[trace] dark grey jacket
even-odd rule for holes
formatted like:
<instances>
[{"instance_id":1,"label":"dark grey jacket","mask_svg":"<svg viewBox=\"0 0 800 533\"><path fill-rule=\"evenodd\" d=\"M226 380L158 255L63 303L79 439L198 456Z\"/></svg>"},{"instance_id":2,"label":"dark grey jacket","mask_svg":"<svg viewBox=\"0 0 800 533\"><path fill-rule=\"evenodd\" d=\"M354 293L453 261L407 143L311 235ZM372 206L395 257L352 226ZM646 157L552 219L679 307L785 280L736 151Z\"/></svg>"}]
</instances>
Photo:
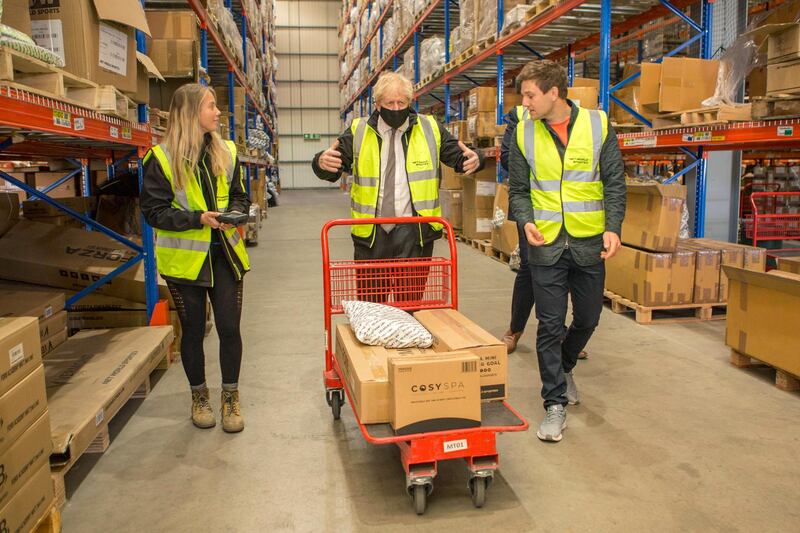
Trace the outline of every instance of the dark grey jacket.
<instances>
[{"instance_id":1,"label":"dark grey jacket","mask_svg":"<svg viewBox=\"0 0 800 533\"><path fill-rule=\"evenodd\" d=\"M315 155L312 162L312 168L316 176L321 179L332 182L337 181L344 172L351 174L353 159L353 137L350 125L344 131L338 138L339 142L338 150L341 154L342 167L338 173L333 173L326 171L319 166L319 161L322 151ZM442 124L437 121L441 140L440 153L440 162L455 169L459 173L463 173L463 165L465 158L462 151L458 145L458 140L447 131ZM407 155L408 145L411 128L418 121L418 114L412 108L409 117L409 126L402 138L403 152ZM437 239L441 236L441 232L434 232L426 223L421 230L424 242L428 242ZM377 131L379 113L376 109L368 119L368 125ZM484 165L484 156L477 150L480 161L479 171ZM381 135L378 135L379 149L382 143ZM362 239L366 243L372 242L372 238ZM360 239L354 236L354 240Z\"/></svg>"},{"instance_id":2,"label":"dark grey jacket","mask_svg":"<svg viewBox=\"0 0 800 533\"><path fill-rule=\"evenodd\" d=\"M607 137L601 149L600 160L600 177L604 188L605 230L621 235L621 227L625 212L626 194L626 186L624 174L624 164L615 132L609 122ZM600 254L603 249L602 235L586 238L579 238L569 235L563 225L561 232L553 243L539 247L529 246L528 256L531 264L542 266L549 266L556 263L566 247L569 247L576 262L584 267L601 262ZM515 220L523 224L534 221L534 217L529 180L530 168L517 143L513 141L509 148L509 194L510 208ZM555 132L547 125L555 142L563 163L564 154L566 149ZM570 136L579 108L568 100L572 108L568 131Z\"/></svg>"}]
</instances>

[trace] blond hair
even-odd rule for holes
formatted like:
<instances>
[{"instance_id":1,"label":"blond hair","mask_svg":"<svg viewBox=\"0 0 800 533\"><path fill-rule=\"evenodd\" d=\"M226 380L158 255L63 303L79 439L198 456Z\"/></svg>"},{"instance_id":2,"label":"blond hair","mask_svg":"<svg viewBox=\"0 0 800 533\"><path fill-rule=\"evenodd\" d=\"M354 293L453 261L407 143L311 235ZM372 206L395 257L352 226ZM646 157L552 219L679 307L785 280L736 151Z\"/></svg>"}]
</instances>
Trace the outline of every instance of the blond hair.
<instances>
[{"instance_id":1,"label":"blond hair","mask_svg":"<svg viewBox=\"0 0 800 533\"><path fill-rule=\"evenodd\" d=\"M413 98L413 86L410 80L403 75L395 72L385 71L379 76L377 81L373 88L373 96L377 105L380 105L385 94L392 88L398 88L407 99L410 105Z\"/></svg>"},{"instance_id":2,"label":"blond hair","mask_svg":"<svg viewBox=\"0 0 800 533\"><path fill-rule=\"evenodd\" d=\"M188 182L197 172L198 161L203 150L204 134L199 122L200 109L204 98L209 93L216 97L212 88L196 83L189 83L178 88L173 96L170 107L168 124L164 138L164 142L178 189L185 189ZM212 171L215 176L222 175L232 164L231 159L232 155L217 131L211 133L211 140L205 149L211 158Z\"/></svg>"}]
</instances>

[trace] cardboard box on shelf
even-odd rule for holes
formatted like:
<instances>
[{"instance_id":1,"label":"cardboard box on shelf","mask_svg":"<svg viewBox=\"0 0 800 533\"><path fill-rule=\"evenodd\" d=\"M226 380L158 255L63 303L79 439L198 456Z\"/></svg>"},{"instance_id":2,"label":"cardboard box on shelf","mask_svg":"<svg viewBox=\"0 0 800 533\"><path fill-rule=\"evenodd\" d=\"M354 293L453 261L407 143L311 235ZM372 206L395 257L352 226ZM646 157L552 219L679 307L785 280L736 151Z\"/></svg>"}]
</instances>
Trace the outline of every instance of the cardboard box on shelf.
<instances>
[{"instance_id":1,"label":"cardboard box on shelf","mask_svg":"<svg viewBox=\"0 0 800 533\"><path fill-rule=\"evenodd\" d=\"M38 320L34 317L5 317L0 319L0 398L17 385L41 364L40 343Z\"/></svg>"},{"instance_id":2,"label":"cardboard box on shelf","mask_svg":"<svg viewBox=\"0 0 800 533\"><path fill-rule=\"evenodd\" d=\"M62 330L54 332L47 338L43 338L41 342L41 354L43 358L47 357L51 353L68 339L68 330L66 324Z\"/></svg>"},{"instance_id":3,"label":"cardboard box on shelf","mask_svg":"<svg viewBox=\"0 0 800 533\"><path fill-rule=\"evenodd\" d=\"M114 85L118 90L134 94L137 90L137 70L135 29L150 33L142 4L137 0L61 0L54 2L43 0L32 0L30 10L32 25L32 35L37 44L49 49L62 56L65 62L64 70L102 85Z\"/></svg>"},{"instance_id":4,"label":"cardboard box on shelf","mask_svg":"<svg viewBox=\"0 0 800 533\"><path fill-rule=\"evenodd\" d=\"M469 91L468 98L468 114L475 114L483 112L495 112L497 104L497 93L495 87L475 87Z\"/></svg>"},{"instance_id":5,"label":"cardboard box on shelf","mask_svg":"<svg viewBox=\"0 0 800 533\"><path fill-rule=\"evenodd\" d=\"M686 195L686 186L676 185L648 184L642 185L628 184L627 191L626 214L622 227L622 240L624 244L648 250L660 252L673 252L677 244L681 221L682 210Z\"/></svg>"},{"instance_id":6,"label":"cardboard box on shelf","mask_svg":"<svg viewBox=\"0 0 800 533\"><path fill-rule=\"evenodd\" d=\"M27 35L31 35L31 21L28 9L31 0L3 0L2 18L0 20L1 23L19 31Z\"/></svg>"},{"instance_id":7,"label":"cardboard box on shelf","mask_svg":"<svg viewBox=\"0 0 800 533\"><path fill-rule=\"evenodd\" d=\"M391 391L388 370L388 360L394 357L408 357L416 355L435 354L434 350L413 348L397 350L383 347L366 345L358 341L349 324L340 323L336 325L335 355L343 373L342 378L347 384L351 394L353 408L362 423L388 423L391 419Z\"/></svg>"},{"instance_id":8,"label":"cardboard box on shelf","mask_svg":"<svg viewBox=\"0 0 800 533\"><path fill-rule=\"evenodd\" d=\"M42 465L30 478L9 501L4 507L0 508L0 521L10 532L31 531L50 509L54 499L54 488L49 465Z\"/></svg>"},{"instance_id":9,"label":"cardboard box on shelf","mask_svg":"<svg viewBox=\"0 0 800 533\"><path fill-rule=\"evenodd\" d=\"M519 242L518 232L516 223L511 221L505 220L500 228L494 227L492 229L492 247L497 250L510 257L518 246Z\"/></svg>"},{"instance_id":10,"label":"cardboard box on shelf","mask_svg":"<svg viewBox=\"0 0 800 533\"><path fill-rule=\"evenodd\" d=\"M82 453L95 437L99 427L108 422L165 356L173 339L172 327L167 326L81 331L49 355L44 364L47 386L47 399L50 412L53 448L52 465L57 466L67 464Z\"/></svg>"},{"instance_id":11,"label":"cardboard box on shelf","mask_svg":"<svg viewBox=\"0 0 800 533\"><path fill-rule=\"evenodd\" d=\"M19 220L19 202L20 198L17 193L4 192L0 189L0 238Z\"/></svg>"},{"instance_id":12,"label":"cardboard box on shelf","mask_svg":"<svg viewBox=\"0 0 800 533\"><path fill-rule=\"evenodd\" d=\"M686 250L695 252L696 256L695 265L695 282L693 298L693 303L713 303L719 301L720 287L720 275L721 255L720 251L703 247L681 239L678 244L678 250Z\"/></svg>"},{"instance_id":13,"label":"cardboard box on shelf","mask_svg":"<svg viewBox=\"0 0 800 533\"><path fill-rule=\"evenodd\" d=\"M44 369L40 363L28 375L9 390L0 396L0 418L5 422L0 429L0 452L4 452L37 420L47 411L48 405L45 390L45 376Z\"/></svg>"},{"instance_id":14,"label":"cardboard box on shelf","mask_svg":"<svg viewBox=\"0 0 800 533\"><path fill-rule=\"evenodd\" d=\"M0 472L4 473L0 478L5 482L0 484L0 508L6 505L13 497L42 466L49 466L49 457L52 449L49 418L46 412L28 428L2 455L0 462Z\"/></svg>"},{"instance_id":15,"label":"cardboard box on shelf","mask_svg":"<svg viewBox=\"0 0 800 533\"><path fill-rule=\"evenodd\" d=\"M659 114L648 106L644 106L641 102L642 87L638 86L627 86L618 90L615 94L620 100L646 119L651 120ZM618 124L625 124L638 123L638 120L616 103L612 102L610 115L612 121Z\"/></svg>"},{"instance_id":16,"label":"cardboard box on shelf","mask_svg":"<svg viewBox=\"0 0 800 533\"><path fill-rule=\"evenodd\" d=\"M638 95L639 99L639 105L649 110L649 112L657 111L659 103L661 83L661 76L662 68L660 63L648 63L650 62L639 65L640 76L638 80L638 86L641 88Z\"/></svg>"},{"instance_id":17,"label":"cardboard box on shelf","mask_svg":"<svg viewBox=\"0 0 800 533\"><path fill-rule=\"evenodd\" d=\"M463 234L469 239L491 239L494 197L497 183L492 176L485 170L476 174L463 177L462 210L462 216Z\"/></svg>"},{"instance_id":18,"label":"cardboard box on shelf","mask_svg":"<svg viewBox=\"0 0 800 533\"><path fill-rule=\"evenodd\" d=\"M719 61L690 58L676 58L668 57L663 60L661 67L661 82L659 98L659 112L673 112L701 108L702 101L714 95L716 89L719 66Z\"/></svg>"},{"instance_id":19,"label":"cardboard box on shelf","mask_svg":"<svg viewBox=\"0 0 800 533\"><path fill-rule=\"evenodd\" d=\"M493 110L492 112L482 112L475 114L469 116L467 121L468 129L468 136L473 142L477 139L482 138L489 138L503 135L505 130L506 124L498 125L496 122L496 114Z\"/></svg>"},{"instance_id":20,"label":"cardboard box on shelf","mask_svg":"<svg viewBox=\"0 0 800 533\"><path fill-rule=\"evenodd\" d=\"M618 295L645 306L655 306L670 305L672 301L672 253L647 252L623 245L615 256L606 260L606 269L605 288Z\"/></svg>"},{"instance_id":21,"label":"cardboard box on shelf","mask_svg":"<svg viewBox=\"0 0 800 533\"><path fill-rule=\"evenodd\" d=\"M462 120L460 121L454 121L449 123L445 125L446 129L450 132L453 137L458 140L464 142L469 142L469 139L467 127L467 121Z\"/></svg>"},{"instance_id":22,"label":"cardboard box on shelf","mask_svg":"<svg viewBox=\"0 0 800 533\"><path fill-rule=\"evenodd\" d=\"M481 400L498 400L507 398L507 349L504 343L496 338L458 311L451 309L417 311L414 316L434 337L433 349L438 352L468 351L480 357L480 370Z\"/></svg>"},{"instance_id":23,"label":"cardboard box on shelf","mask_svg":"<svg viewBox=\"0 0 800 533\"><path fill-rule=\"evenodd\" d=\"M474 240L482 240L491 238L492 224L492 214L488 211L480 211L462 206L462 233L466 238Z\"/></svg>"},{"instance_id":24,"label":"cardboard box on shelf","mask_svg":"<svg viewBox=\"0 0 800 533\"><path fill-rule=\"evenodd\" d=\"M672 270L670 286L671 290L671 296L670 300L671 304L691 304L693 299L696 263L696 255L693 251L685 250L679 250L672 253Z\"/></svg>"},{"instance_id":25,"label":"cardboard box on shelf","mask_svg":"<svg viewBox=\"0 0 800 533\"><path fill-rule=\"evenodd\" d=\"M454 169L446 165L440 165L441 175L440 188L448 190L462 190L462 178L463 174L456 173Z\"/></svg>"},{"instance_id":26,"label":"cardboard box on shelf","mask_svg":"<svg viewBox=\"0 0 800 533\"><path fill-rule=\"evenodd\" d=\"M496 185L496 189L493 206L493 209L495 213L499 210L503 212L506 218L508 217L509 209L509 189L507 183L501 183Z\"/></svg>"},{"instance_id":27,"label":"cardboard box on shelf","mask_svg":"<svg viewBox=\"0 0 800 533\"><path fill-rule=\"evenodd\" d=\"M800 85L800 60L796 60L787 62L767 65L767 85L766 90L768 95L773 95L785 92L795 92Z\"/></svg>"},{"instance_id":28,"label":"cardboard box on shelf","mask_svg":"<svg viewBox=\"0 0 800 533\"><path fill-rule=\"evenodd\" d=\"M796 274L800 274L800 256L793 257L778 257L778 268L779 270Z\"/></svg>"},{"instance_id":29,"label":"cardboard box on shelf","mask_svg":"<svg viewBox=\"0 0 800 533\"><path fill-rule=\"evenodd\" d=\"M68 318L68 314L66 310L62 310L45 319L39 319L39 329L40 339L45 340L50 338L67 330Z\"/></svg>"},{"instance_id":30,"label":"cardboard box on shelf","mask_svg":"<svg viewBox=\"0 0 800 533\"><path fill-rule=\"evenodd\" d=\"M23 214L26 218L48 216L63 216L65 212L42 200L27 200L22 203L23 209ZM97 202L97 197L65 197L63 198L58 198L57 202L64 206L81 213L90 213L95 209ZM58 175L63 177L63 173Z\"/></svg>"},{"instance_id":31,"label":"cardboard box on shelf","mask_svg":"<svg viewBox=\"0 0 800 533\"><path fill-rule=\"evenodd\" d=\"M186 9L180 10L151 10L149 9L145 12L148 25L153 39L182 39L199 40L199 28L197 18L193 10Z\"/></svg>"},{"instance_id":32,"label":"cardboard box on shelf","mask_svg":"<svg viewBox=\"0 0 800 533\"><path fill-rule=\"evenodd\" d=\"M135 252L114 240L97 232L90 232L72 228L55 226L24 220L14 226L0 241L0 278L74 290L83 289L114 270L133 256ZM140 262L113 279L110 283L103 285L97 290L101 293L141 302L145 302L144 267ZM159 298L170 299L165 282L159 278Z\"/></svg>"},{"instance_id":33,"label":"cardboard box on shelf","mask_svg":"<svg viewBox=\"0 0 800 533\"><path fill-rule=\"evenodd\" d=\"M451 190L439 189L439 196L442 212L442 217L448 220L453 228L461 229L463 225L462 198L462 190Z\"/></svg>"},{"instance_id":34,"label":"cardboard box on shelf","mask_svg":"<svg viewBox=\"0 0 800 533\"><path fill-rule=\"evenodd\" d=\"M597 88L599 91L600 83L599 79L586 78L582 77L574 77L573 80L572 87L584 87Z\"/></svg>"},{"instance_id":35,"label":"cardboard box on shelf","mask_svg":"<svg viewBox=\"0 0 800 533\"><path fill-rule=\"evenodd\" d=\"M752 68L753 69L747 77L747 84L746 93L751 99L755 97L763 97L767 95L767 70L766 66Z\"/></svg>"},{"instance_id":36,"label":"cardboard box on shelf","mask_svg":"<svg viewBox=\"0 0 800 533\"><path fill-rule=\"evenodd\" d=\"M150 43L150 47L148 51L149 55L152 59L155 66L163 77L180 78L190 78L194 76L197 65L197 41L185 39L153 39Z\"/></svg>"},{"instance_id":37,"label":"cardboard box on shelf","mask_svg":"<svg viewBox=\"0 0 800 533\"><path fill-rule=\"evenodd\" d=\"M573 86L568 89L568 98L573 101L580 107L588 109L597 109L598 107L599 90L594 87L577 87Z\"/></svg>"},{"instance_id":38,"label":"cardboard box on shelf","mask_svg":"<svg viewBox=\"0 0 800 533\"><path fill-rule=\"evenodd\" d=\"M401 435L435 431L441 431L481 426L481 400L479 367L480 357L465 351L431 355L395 357L388 360L389 383L392 395L391 424L397 434Z\"/></svg>"},{"instance_id":39,"label":"cardboard box on shelf","mask_svg":"<svg viewBox=\"0 0 800 533\"><path fill-rule=\"evenodd\" d=\"M137 51L136 55L137 59L137 88L135 94L130 95L136 103L149 103L150 99L150 79L153 78L163 82L164 78L149 56L141 52ZM131 117L131 121L138 121L138 112L135 116Z\"/></svg>"},{"instance_id":40,"label":"cardboard box on shelf","mask_svg":"<svg viewBox=\"0 0 800 533\"><path fill-rule=\"evenodd\" d=\"M696 239L690 239L687 241L712 249L720 251L721 257L721 267L730 266L740 268L744 268L744 248L738 245L732 244L722 241L718 241L710 239L700 238ZM719 282L719 302L726 302L728 298L728 291L729 285L727 276L723 268L721 268Z\"/></svg>"},{"instance_id":41,"label":"cardboard box on shelf","mask_svg":"<svg viewBox=\"0 0 800 533\"><path fill-rule=\"evenodd\" d=\"M63 172L37 172L33 177L33 182L28 184L34 186L37 190L41 191L60 180L67 174ZM76 187L75 178L73 177L46 193L52 198L64 198L75 197L79 189Z\"/></svg>"},{"instance_id":42,"label":"cardboard box on shelf","mask_svg":"<svg viewBox=\"0 0 800 533\"><path fill-rule=\"evenodd\" d=\"M800 376L800 352L796 349L800 343L800 330L796 327L800 320L800 275L782 271L772 271L768 273L750 271L733 267L724 267L730 282L729 300L727 310L726 344L740 353L748 355L795 376Z\"/></svg>"},{"instance_id":43,"label":"cardboard box on shelf","mask_svg":"<svg viewBox=\"0 0 800 533\"><path fill-rule=\"evenodd\" d=\"M20 283L0 281L0 316L7 317L32 317L44 320L49 319L64 309L65 305L65 293L56 289Z\"/></svg>"},{"instance_id":44,"label":"cardboard box on shelf","mask_svg":"<svg viewBox=\"0 0 800 533\"><path fill-rule=\"evenodd\" d=\"M800 26L796 23L785 27L780 31L770 34L767 40L768 54L768 63L775 63L797 58L800 53Z\"/></svg>"}]
</instances>

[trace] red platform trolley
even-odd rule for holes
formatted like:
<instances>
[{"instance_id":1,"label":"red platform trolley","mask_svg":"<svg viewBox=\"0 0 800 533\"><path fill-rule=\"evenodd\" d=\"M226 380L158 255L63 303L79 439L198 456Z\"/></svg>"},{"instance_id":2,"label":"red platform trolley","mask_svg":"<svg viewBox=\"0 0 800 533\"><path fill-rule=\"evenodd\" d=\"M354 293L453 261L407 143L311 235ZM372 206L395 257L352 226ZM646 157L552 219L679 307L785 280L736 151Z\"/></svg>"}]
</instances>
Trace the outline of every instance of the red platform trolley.
<instances>
[{"instance_id":1,"label":"red platform trolley","mask_svg":"<svg viewBox=\"0 0 800 533\"><path fill-rule=\"evenodd\" d=\"M415 217L411 218L381 218L369 219L370 224L401 224L438 222L444 226L449 244L449 257L411 258L360 261L350 260L330 260L329 231L336 226L349 226L365 223L364 219L350 219L332 220L323 227L321 236L323 268L324 312L326 343L324 381L327 403L331 408L334 420L338 420L346 397L352 402L351 392L341 378L341 368L332 349L332 315L343 313L342 301L360 300L384 303L409 311L443 308L458 309L457 258L453 229L446 220L438 217ZM424 513L437 471L438 460L464 459L470 473L469 488L475 507L482 507L499 461L495 438L498 433L524 431L529 423L505 401L482 402L482 427L430 432L397 436L389 424L363 424L354 410L354 415L365 440L376 445L397 444L406 475L406 486L417 514Z\"/></svg>"}]
</instances>

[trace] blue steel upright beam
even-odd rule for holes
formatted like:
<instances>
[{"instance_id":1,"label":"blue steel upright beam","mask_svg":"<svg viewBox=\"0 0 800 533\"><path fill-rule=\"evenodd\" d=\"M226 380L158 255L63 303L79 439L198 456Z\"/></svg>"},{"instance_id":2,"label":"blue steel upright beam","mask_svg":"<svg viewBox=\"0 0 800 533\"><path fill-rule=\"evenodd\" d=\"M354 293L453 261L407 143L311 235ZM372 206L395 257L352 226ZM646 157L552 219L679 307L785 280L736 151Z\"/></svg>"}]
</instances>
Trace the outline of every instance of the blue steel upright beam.
<instances>
[{"instance_id":1,"label":"blue steel upright beam","mask_svg":"<svg viewBox=\"0 0 800 533\"><path fill-rule=\"evenodd\" d=\"M143 257L145 272L145 292L148 318L149 322L155 306L158 301L158 278L154 246L154 235L152 227L148 224L142 215L141 225L142 231L142 242L141 253ZM137 172L140 191L143 183L143 163L142 159L143 155L143 148L139 153L137 159Z\"/></svg>"},{"instance_id":2,"label":"blue steel upright beam","mask_svg":"<svg viewBox=\"0 0 800 533\"><path fill-rule=\"evenodd\" d=\"M572 51L572 46L571 43L568 47L567 59L567 63L568 83L571 88L574 83L574 55Z\"/></svg>"},{"instance_id":3,"label":"blue steel upright beam","mask_svg":"<svg viewBox=\"0 0 800 533\"><path fill-rule=\"evenodd\" d=\"M450 61L450 2L445 0L443 7L444 11L444 24L445 56L445 64L447 65ZM445 105L444 117L445 123L450 122L450 83L448 78L445 78L444 87L444 107Z\"/></svg>"},{"instance_id":4,"label":"blue steel upright beam","mask_svg":"<svg viewBox=\"0 0 800 533\"><path fill-rule=\"evenodd\" d=\"M228 107L229 117L230 139L236 142L235 133L235 120L234 91L235 91L234 74L232 67L229 66L228 75Z\"/></svg>"},{"instance_id":5,"label":"blue steel upright beam","mask_svg":"<svg viewBox=\"0 0 800 533\"><path fill-rule=\"evenodd\" d=\"M207 29L204 23L200 30L200 61L202 69L208 74L207 34ZM202 76L200 81L202 85L207 85L207 80L206 76Z\"/></svg>"},{"instance_id":6,"label":"blue steel upright beam","mask_svg":"<svg viewBox=\"0 0 800 533\"><path fill-rule=\"evenodd\" d=\"M137 103L137 118L140 123L147 123L149 120L147 103ZM136 40L136 46L137 52L146 53L146 43L145 34L139 30L135 30ZM139 0L144 9L145 0Z\"/></svg>"},{"instance_id":7,"label":"blue steel upright beam","mask_svg":"<svg viewBox=\"0 0 800 533\"><path fill-rule=\"evenodd\" d=\"M89 159L81 159L82 183L82 197L90 197L92 192L91 189L91 176L90 163ZM86 209L83 213L88 217L89 215L89 210L85 203L84 205ZM92 226L88 225L84 228L88 231L92 230Z\"/></svg>"},{"instance_id":8,"label":"blue steel upright beam","mask_svg":"<svg viewBox=\"0 0 800 533\"><path fill-rule=\"evenodd\" d=\"M603 111L609 112L609 104L610 64L611 42L611 0L602 0L601 5L601 20L600 43L600 106Z\"/></svg>"},{"instance_id":9,"label":"blue steel upright beam","mask_svg":"<svg viewBox=\"0 0 800 533\"><path fill-rule=\"evenodd\" d=\"M416 86L420 81L420 40L419 31L414 31L414 83ZM414 103L415 110L419 111L419 102L417 99Z\"/></svg>"}]
</instances>

